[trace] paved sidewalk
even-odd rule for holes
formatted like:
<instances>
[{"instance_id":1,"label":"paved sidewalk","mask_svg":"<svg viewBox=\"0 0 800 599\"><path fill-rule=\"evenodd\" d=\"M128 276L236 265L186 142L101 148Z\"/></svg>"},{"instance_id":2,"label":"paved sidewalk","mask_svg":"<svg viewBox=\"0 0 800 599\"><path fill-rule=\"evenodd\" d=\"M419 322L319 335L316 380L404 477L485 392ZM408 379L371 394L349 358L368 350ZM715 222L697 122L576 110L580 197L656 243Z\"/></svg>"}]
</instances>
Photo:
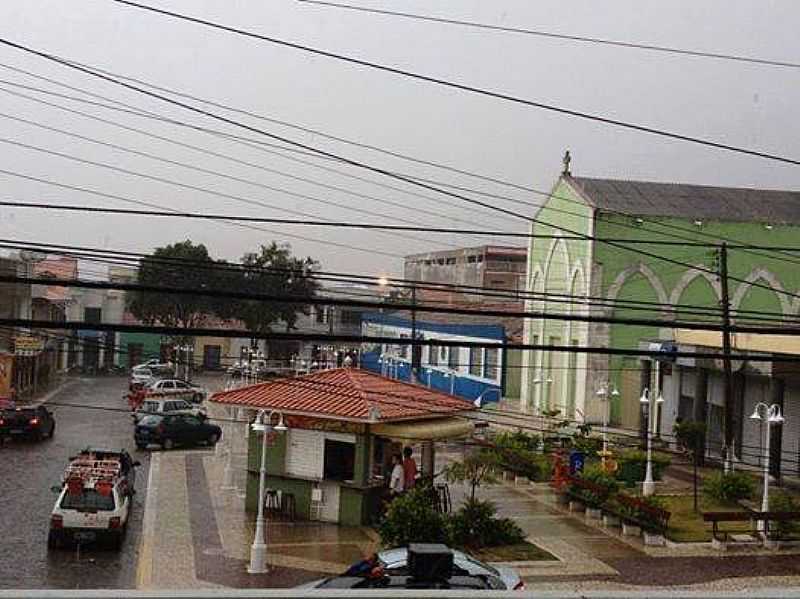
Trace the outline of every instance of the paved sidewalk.
<instances>
[{"instance_id":1,"label":"paved sidewalk","mask_svg":"<svg viewBox=\"0 0 800 599\"><path fill-rule=\"evenodd\" d=\"M136 588L145 589L229 588L273 588L290 587L342 571L377 546L369 530L316 523L269 523L267 530L269 574L251 575L246 572L254 530L253 515L244 513L244 501L236 490L222 490L224 461L211 450L153 452Z\"/></svg>"}]
</instances>

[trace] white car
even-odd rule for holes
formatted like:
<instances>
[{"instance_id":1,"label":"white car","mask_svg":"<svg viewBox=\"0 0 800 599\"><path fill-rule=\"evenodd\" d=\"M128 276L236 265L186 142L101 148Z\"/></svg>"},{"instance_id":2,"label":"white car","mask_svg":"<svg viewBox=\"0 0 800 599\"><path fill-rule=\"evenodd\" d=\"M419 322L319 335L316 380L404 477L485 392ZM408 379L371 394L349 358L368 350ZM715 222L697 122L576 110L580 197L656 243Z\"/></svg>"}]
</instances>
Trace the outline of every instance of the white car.
<instances>
[{"instance_id":1,"label":"white car","mask_svg":"<svg viewBox=\"0 0 800 599\"><path fill-rule=\"evenodd\" d=\"M164 397L159 398L155 397L147 397L142 403L138 410L133 415L135 423L145 416L153 414L160 415L180 413L186 413L198 416L205 417L205 413L184 399Z\"/></svg>"},{"instance_id":2,"label":"white car","mask_svg":"<svg viewBox=\"0 0 800 599\"><path fill-rule=\"evenodd\" d=\"M134 369L144 367L151 369L154 373L161 374L170 372L174 372L174 365L169 362L160 362L157 358L152 358L141 364L134 366Z\"/></svg>"},{"instance_id":3,"label":"white car","mask_svg":"<svg viewBox=\"0 0 800 599\"><path fill-rule=\"evenodd\" d=\"M67 543L87 544L102 541L109 542L116 549L120 548L125 536L133 502L133 478L124 473L123 460L110 454L100 455L84 452L72 460L65 470L62 486L52 488L59 494L51 513L48 540L48 549L58 548ZM128 467L132 469L139 462L132 462Z\"/></svg>"},{"instance_id":4,"label":"white car","mask_svg":"<svg viewBox=\"0 0 800 599\"><path fill-rule=\"evenodd\" d=\"M206 399L207 395L207 391L203 388L179 379L163 379L152 382L148 387L149 391L178 396L194 403L200 403Z\"/></svg>"},{"instance_id":5,"label":"white car","mask_svg":"<svg viewBox=\"0 0 800 599\"><path fill-rule=\"evenodd\" d=\"M130 385L148 386L157 380L153 372L149 367L141 366L137 366L132 369L130 379Z\"/></svg>"}]
</instances>

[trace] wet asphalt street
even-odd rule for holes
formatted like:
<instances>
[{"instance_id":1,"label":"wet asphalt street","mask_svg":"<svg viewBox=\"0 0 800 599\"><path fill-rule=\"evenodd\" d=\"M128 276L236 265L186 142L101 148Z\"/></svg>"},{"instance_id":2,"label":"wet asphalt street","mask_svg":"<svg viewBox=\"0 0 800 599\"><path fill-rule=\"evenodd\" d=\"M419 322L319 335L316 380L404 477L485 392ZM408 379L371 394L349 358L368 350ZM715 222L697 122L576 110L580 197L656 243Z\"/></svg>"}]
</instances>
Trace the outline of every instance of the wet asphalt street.
<instances>
[{"instance_id":1,"label":"wet asphalt street","mask_svg":"<svg viewBox=\"0 0 800 599\"><path fill-rule=\"evenodd\" d=\"M0 588L38 588L61 589L104 588L135 588L138 550L141 532L149 464L149 453L136 450L133 440L132 419L122 396L127 386L127 378L110 376L94 378L76 378L48 401L47 406L55 413L56 427L54 438L36 442L19 441L7 442L0 448ZM49 518L56 497L49 487L58 484L68 457L88 445L127 449L142 466L137 469L136 494L127 536L121 551L90 547L49 551L46 544ZM75 404L86 407L70 407L58 404Z\"/></svg>"}]
</instances>

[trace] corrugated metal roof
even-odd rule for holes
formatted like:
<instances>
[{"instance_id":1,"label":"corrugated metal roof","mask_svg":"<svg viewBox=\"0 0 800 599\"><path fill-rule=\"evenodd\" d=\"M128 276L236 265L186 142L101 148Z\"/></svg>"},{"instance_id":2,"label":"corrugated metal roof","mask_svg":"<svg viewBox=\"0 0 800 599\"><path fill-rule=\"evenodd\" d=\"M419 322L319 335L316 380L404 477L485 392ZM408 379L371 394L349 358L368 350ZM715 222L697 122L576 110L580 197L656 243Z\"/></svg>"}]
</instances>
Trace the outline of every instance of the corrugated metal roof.
<instances>
[{"instance_id":1,"label":"corrugated metal roof","mask_svg":"<svg viewBox=\"0 0 800 599\"><path fill-rule=\"evenodd\" d=\"M638 216L670 216L703 220L716 220L736 222L761 222L767 224L800 224L800 191L773 190L703 186L699 185L575 177L565 177L590 204L601 210Z\"/></svg>"},{"instance_id":2,"label":"corrugated metal roof","mask_svg":"<svg viewBox=\"0 0 800 599\"><path fill-rule=\"evenodd\" d=\"M472 403L444 393L384 377L364 370L352 368L339 368L321 371L293 378L280 379L214 394L210 400L219 403L263 409L279 410L291 413L368 422L386 422L448 416L456 413L475 409Z\"/></svg>"}]
</instances>

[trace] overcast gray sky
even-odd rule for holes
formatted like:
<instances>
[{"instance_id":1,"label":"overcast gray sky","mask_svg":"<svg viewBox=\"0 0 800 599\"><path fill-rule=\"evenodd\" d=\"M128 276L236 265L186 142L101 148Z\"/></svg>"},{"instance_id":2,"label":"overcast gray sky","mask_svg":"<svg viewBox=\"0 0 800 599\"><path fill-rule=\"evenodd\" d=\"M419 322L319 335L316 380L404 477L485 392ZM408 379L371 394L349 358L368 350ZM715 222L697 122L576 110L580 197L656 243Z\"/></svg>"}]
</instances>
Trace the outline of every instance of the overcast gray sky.
<instances>
[{"instance_id":1,"label":"overcast gray sky","mask_svg":"<svg viewBox=\"0 0 800 599\"><path fill-rule=\"evenodd\" d=\"M1 36L68 58L337 135L546 190L557 179L565 147L573 154L573 174L719 185L800 189L800 168L630 132L376 72L128 8L106 0L6 0L0 3ZM239 0L167 1L149 0L151 4L325 49L575 109L798 158L800 70L678 56L469 29L316 7L287 0ZM38 97L222 154L394 203L349 195L173 145L0 92L0 139L10 139L243 198L243 202L76 163L0 142L2 169L184 210L286 217L277 207L313 214L318 218L446 226L473 226L525 231L525 223L451 200L426 199L360 182L201 133L58 98ZM472 1L454 2L374 2L372 6L513 26L800 62L797 31L800 9L798 2L738 1ZM232 260L272 239L290 242L296 253L317 257L325 268L373 274L402 272L400 255L456 245L477 245L481 239L417 234L414 239L362 231L270 226L268 232L209 222L59 214L3 209L0 213L0 237L141 251L186 238L205 243L214 255ZM0 49L0 61L167 116L258 138L10 49ZM406 162L238 115L255 126L375 165L539 202L539 197ZM131 207L122 202L0 174L6 199ZM265 185L341 204L332 206L111 149L10 120L1 115L14 116ZM74 93L0 67L0 79ZM358 175L353 169L304 156L300 158ZM361 249L352 249L288 237L289 233ZM376 175L359 173L363 177L411 189Z\"/></svg>"}]
</instances>

